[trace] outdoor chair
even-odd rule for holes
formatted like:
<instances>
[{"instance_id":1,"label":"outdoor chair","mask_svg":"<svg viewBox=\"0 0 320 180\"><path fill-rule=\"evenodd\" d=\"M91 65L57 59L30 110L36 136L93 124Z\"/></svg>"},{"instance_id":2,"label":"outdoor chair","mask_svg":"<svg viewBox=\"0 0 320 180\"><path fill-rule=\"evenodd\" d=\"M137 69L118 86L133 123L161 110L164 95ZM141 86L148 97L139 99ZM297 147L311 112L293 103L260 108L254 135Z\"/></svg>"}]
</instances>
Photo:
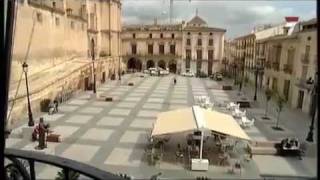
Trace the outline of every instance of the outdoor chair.
<instances>
[{"instance_id":1,"label":"outdoor chair","mask_svg":"<svg viewBox=\"0 0 320 180\"><path fill-rule=\"evenodd\" d=\"M242 117L241 122L241 126L244 128L249 128L253 126L255 121L255 120L253 117L251 120L246 117Z\"/></svg>"}]
</instances>

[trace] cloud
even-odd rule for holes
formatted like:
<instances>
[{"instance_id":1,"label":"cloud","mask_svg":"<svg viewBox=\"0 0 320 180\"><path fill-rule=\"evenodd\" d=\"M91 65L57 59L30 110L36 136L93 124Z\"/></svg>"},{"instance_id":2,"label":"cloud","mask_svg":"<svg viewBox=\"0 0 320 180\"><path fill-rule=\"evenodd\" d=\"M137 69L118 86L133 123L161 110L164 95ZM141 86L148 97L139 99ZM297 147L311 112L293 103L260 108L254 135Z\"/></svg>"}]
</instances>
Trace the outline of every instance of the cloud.
<instances>
[{"instance_id":1,"label":"cloud","mask_svg":"<svg viewBox=\"0 0 320 180\"><path fill-rule=\"evenodd\" d=\"M195 14L196 9L198 9L199 15L208 22L209 26L223 28L227 29L227 36L231 37L243 35L250 32L255 25L262 24L276 24L284 21L284 17L293 15L298 16L302 19L309 19L316 16L316 1L199 1L184 1L180 0L178 1L174 1L173 12L174 22L181 22L182 20L189 21ZM157 18L159 23L169 23L169 0L123 0L123 9L122 7L123 15L123 23L128 24L141 24L139 23L148 24L153 22L154 18Z\"/></svg>"}]
</instances>

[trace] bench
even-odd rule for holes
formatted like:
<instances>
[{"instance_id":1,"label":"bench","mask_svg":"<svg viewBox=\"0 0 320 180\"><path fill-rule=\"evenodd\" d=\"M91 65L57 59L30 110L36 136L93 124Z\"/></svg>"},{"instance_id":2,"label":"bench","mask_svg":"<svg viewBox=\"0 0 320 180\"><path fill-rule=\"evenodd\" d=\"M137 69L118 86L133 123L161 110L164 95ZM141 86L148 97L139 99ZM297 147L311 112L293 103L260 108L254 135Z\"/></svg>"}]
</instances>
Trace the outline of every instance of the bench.
<instances>
[{"instance_id":1,"label":"bench","mask_svg":"<svg viewBox=\"0 0 320 180\"><path fill-rule=\"evenodd\" d=\"M274 155L278 154L278 148L277 148L280 143L279 141L256 141L249 144L248 145L248 150L250 154L261 155Z\"/></svg>"}]
</instances>

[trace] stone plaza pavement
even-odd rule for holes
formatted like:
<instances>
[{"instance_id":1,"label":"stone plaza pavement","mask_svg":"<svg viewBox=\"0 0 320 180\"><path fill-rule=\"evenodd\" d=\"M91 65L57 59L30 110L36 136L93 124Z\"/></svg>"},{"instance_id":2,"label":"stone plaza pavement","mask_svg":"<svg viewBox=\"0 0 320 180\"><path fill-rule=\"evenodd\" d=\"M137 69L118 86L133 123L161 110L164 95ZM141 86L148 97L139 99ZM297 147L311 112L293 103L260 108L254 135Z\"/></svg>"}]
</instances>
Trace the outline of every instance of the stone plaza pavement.
<instances>
[{"instance_id":1,"label":"stone plaza pavement","mask_svg":"<svg viewBox=\"0 0 320 180\"><path fill-rule=\"evenodd\" d=\"M121 84L115 81L104 84L98 88L98 92L105 93L117 99L111 103L95 99L91 92L85 92L67 102L59 106L59 113L52 115L43 115L45 121L49 122L54 132L62 135L62 143L49 143L48 145L55 155L77 160L114 173L126 173L136 178L148 178L155 173L162 172L161 178L175 179L192 178L199 176L204 176L216 178L229 178L234 179L247 178L258 178L262 175L304 176L314 176L317 168L313 163L314 156L307 157L302 160L272 156L253 156L254 161L244 163L242 173L229 174L226 167L211 166L208 172L195 172L185 169L182 165L163 162L155 166L149 166L144 157L144 151L148 136L158 113L172 109L187 107L193 105L194 96L201 95L208 95L216 104L231 101L237 96L237 91L223 91L219 86L228 82L217 82L207 79L190 78L172 75L161 77L140 77L136 75L125 75ZM266 123L257 121L253 128L245 130L252 139L271 139L275 136L281 138L288 132L293 134L296 132L289 129L281 134L273 133ZM6 147L10 147L27 150L37 145L16 136L21 128L16 128L6 143ZM37 177L42 178L54 177L57 172L56 168L48 167L38 164L37 169ZM173 77L177 77L177 85L173 85ZM134 86L127 86L127 82L134 82ZM259 112L259 107L251 109ZM271 138L269 133L273 134Z\"/></svg>"}]
</instances>

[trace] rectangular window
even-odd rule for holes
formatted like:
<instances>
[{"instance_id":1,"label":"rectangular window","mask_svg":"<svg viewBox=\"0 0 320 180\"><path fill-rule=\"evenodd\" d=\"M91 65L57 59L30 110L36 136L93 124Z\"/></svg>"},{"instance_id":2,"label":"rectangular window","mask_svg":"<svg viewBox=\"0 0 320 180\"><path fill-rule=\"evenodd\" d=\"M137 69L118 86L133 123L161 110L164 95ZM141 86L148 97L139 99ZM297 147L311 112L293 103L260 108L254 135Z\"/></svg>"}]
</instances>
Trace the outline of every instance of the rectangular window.
<instances>
[{"instance_id":1,"label":"rectangular window","mask_svg":"<svg viewBox=\"0 0 320 180\"><path fill-rule=\"evenodd\" d=\"M136 44L132 44L132 54L136 54L137 53L137 49Z\"/></svg>"},{"instance_id":2,"label":"rectangular window","mask_svg":"<svg viewBox=\"0 0 320 180\"><path fill-rule=\"evenodd\" d=\"M285 98L288 99L289 95L290 85L290 80L285 80L284 85L283 93Z\"/></svg>"},{"instance_id":3,"label":"rectangular window","mask_svg":"<svg viewBox=\"0 0 320 180\"><path fill-rule=\"evenodd\" d=\"M175 53L175 45L170 45L170 53L174 55Z\"/></svg>"},{"instance_id":4,"label":"rectangular window","mask_svg":"<svg viewBox=\"0 0 320 180\"><path fill-rule=\"evenodd\" d=\"M42 23L43 19L42 15L39 11L37 14L36 12L37 21L41 23Z\"/></svg>"},{"instance_id":5,"label":"rectangular window","mask_svg":"<svg viewBox=\"0 0 320 180\"><path fill-rule=\"evenodd\" d=\"M208 60L213 60L213 50L209 50L208 53Z\"/></svg>"},{"instance_id":6,"label":"rectangular window","mask_svg":"<svg viewBox=\"0 0 320 180\"><path fill-rule=\"evenodd\" d=\"M191 50L186 50L186 59L190 60L191 58Z\"/></svg>"},{"instance_id":7,"label":"rectangular window","mask_svg":"<svg viewBox=\"0 0 320 180\"><path fill-rule=\"evenodd\" d=\"M209 46L213 46L213 39L209 39Z\"/></svg>"},{"instance_id":8,"label":"rectangular window","mask_svg":"<svg viewBox=\"0 0 320 180\"><path fill-rule=\"evenodd\" d=\"M305 49L305 54L306 58L308 58L310 53L310 45L307 45Z\"/></svg>"},{"instance_id":9,"label":"rectangular window","mask_svg":"<svg viewBox=\"0 0 320 180\"><path fill-rule=\"evenodd\" d=\"M202 51L201 50L197 50L197 59L200 60L202 59Z\"/></svg>"},{"instance_id":10,"label":"rectangular window","mask_svg":"<svg viewBox=\"0 0 320 180\"><path fill-rule=\"evenodd\" d=\"M191 40L189 39L187 39L187 45L190 46L191 44Z\"/></svg>"},{"instance_id":11,"label":"rectangular window","mask_svg":"<svg viewBox=\"0 0 320 180\"><path fill-rule=\"evenodd\" d=\"M293 64L294 60L295 49L290 49L288 50L287 59L287 64Z\"/></svg>"},{"instance_id":12,"label":"rectangular window","mask_svg":"<svg viewBox=\"0 0 320 180\"><path fill-rule=\"evenodd\" d=\"M58 26L60 25L60 20L57 16L55 19L55 25Z\"/></svg>"},{"instance_id":13,"label":"rectangular window","mask_svg":"<svg viewBox=\"0 0 320 180\"><path fill-rule=\"evenodd\" d=\"M149 44L148 47L148 54L153 54L153 44Z\"/></svg>"},{"instance_id":14,"label":"rectangular window","mask_svg":"<svg viewBox=\"0 0 320 180\"><path fill-rule=\"evenodd\" d=\"M74 29L75 27L75 25L73 21L71 21L70 24L71 29Z\"/></svg>"},{"instance_id":15,"label":"rectangular window","mask_svg":"<svg viewBox=\"0 0 320 180\"><path fill-rule=\"evenodd\" d=\"M132 35L134 39L136 38L136 34L134 32Z\"/></svg>"},{"instance_id":16,"label":"rectangular window","mask_svg":"<svg viewBox=\"0 0 320 180\"><path fill-rule=\"evenodd\" d=\"M173 40L175 37L175 35L173 34L171 36Z\"/></svg>"},{"instance_id":17,"label":"rectangular window","mask_svg":"<svg viewBox=\"0 0 320 180\"><path fill-rule=\"evenodd\" d=\"M94 13L90 13L90 29L95 29L94 26L95 22L94 24Z\"/></svg>"},{"instance_id":18,"label":"rectangular window","mask_svg":"<svg viewBox=\"0 0 320 180\"><path fill-rule=\"evenodd\" d=\"M164 45L162 44L160 45L159 46L159 52L160 54L164 54Z\"/></svg>"},{"instance_id":19,"label":"rectangular window","mask_svg":"<svg viewBox=\"0 0 320 180\"><path fill-rule=\"evenodd\" d=\"M200 39L198 39L197 44L199 46L203 45L202 44L202 40Z\"/></svg>"}]
</instances>

